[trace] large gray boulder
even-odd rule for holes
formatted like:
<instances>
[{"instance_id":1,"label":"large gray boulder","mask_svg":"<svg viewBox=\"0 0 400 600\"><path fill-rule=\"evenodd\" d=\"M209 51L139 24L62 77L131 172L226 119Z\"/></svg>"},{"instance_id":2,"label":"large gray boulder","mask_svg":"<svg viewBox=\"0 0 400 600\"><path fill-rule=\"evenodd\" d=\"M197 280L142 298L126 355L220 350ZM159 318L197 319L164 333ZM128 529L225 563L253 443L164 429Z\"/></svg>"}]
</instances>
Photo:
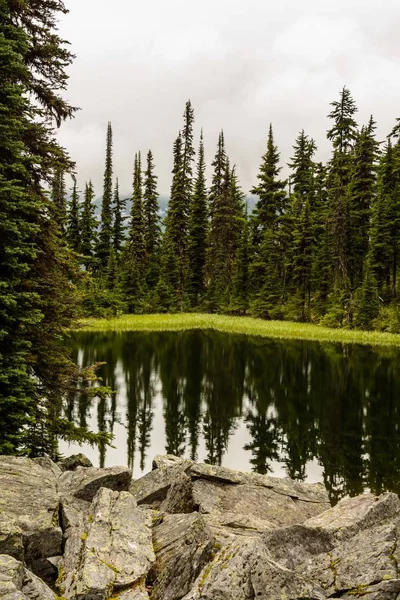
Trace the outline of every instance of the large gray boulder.
<instances>
[{"instance_id":1,"label":"large gray boulder","mask_svg":"<svg viewBox=\"0 0 400 600\"><path fill-rule=\"evenodd\" d=\"M156 555L156 563L152 570L150 577L154 586L151 596L153 600L179 600L189 591L202 569L211 559L214 546L214 539L202 516L196 512L191 514L176 514L163 516L161 523L156 525L153 530L153 542Z\"/></svg>"},{"instance_id":2,"label":"large gray boulder","mask_svg":"<svg viewBox=\"0 0 400 600\"><path fill-rule=\"evenodd\" d=\"M66 497L73 496L79 499L91 502L99 489L103 487L115 491L128 491L131 482L132 474L128 468L124 467L112 467L103 469L78 466L74 471L65 471L58 480L58 488L61 495Z\"/></svg>"},{"instance_id":3,"label":"large gray boulder","mask_svg":"<svg viewBox=\"0 0 400 600\"><path fill-rule=\"evenodd\" d=\"M380 497L367 494L354 498L345 498L335 507L302 523L276 529L261 536L243 537L223 547L210 564L204 568L185 600L226 600L234 598L240 600L279 600L321 600L331 598L345 598L364 597L370 600L398 600L400 589L397 543L400 523L400 501L395 494L385 494Z\"/></svg>"},{"instance_id":4,"label":"large gray boulder","mask_svg":"<svg viewBox=\"0 0 400 600\"><path fill-rule=\"evenodd\" d=\"M145 505L154 509L159 509L162 503L166 498L169 490L174 484L181 483L183 477L190 469L193 463L190 461L181 461L179 460L171 464L163 465L153 470L149 473L139 479L132 482L129 491L136 498L138 505Z\"/></svg>"},{"instance_id":5,"label":"large gray boulder","mask_svg":"<svg viewBox=\"0 0 400 600\"><path fill-rule=\"evenodd\" d=\"M42 462L21 457L0 456L0 551L24 561L36 574L40 575L49 570L54 572L54 566L46 560L62 553L62 532L58 524L58 512L59 504L56 472L55 465L47 458Z\"/></svg>"},{"instance_id":6,"label":"large gray boulder","mask_svg":"<svg viewBox=\"0 0 400 600\"><path fill-rule=\"evenodd\" d=\"M0 600L56 600L56 596L46 584L26 569L21 562L8 555L0 555Z\"/></svg>"},{"instance_id":7,"label":"large gray boulder","mask_svg":"<svg viewBox=\"0 0 400 600\"><path fill-rule=\"evenodd\" d=\"M75 508L68 507L70 513L64 557L60 567L59 587L61 592L67 599L84 598L99 600L106 600L119 590L134 589L144 591L143 584L147 574L155 561L151 532L151 518L146 512L139 509L132 495L127 492L116 492L102 487L97 493L85 515L71 515Z\"/></svg>"},{"instance_id":8,"label":"large gray boulder","mask_svg":"<svg viewBox=\"0 0 400 600\"><path fill-rule=\"evenodd\" d=\"M74 471L78 467L90 468L94 466L91 461L82 453L77 453L79 454L72 455L66 458L59 463L59 465L61 472L68 471Z\"/></svg>"},{"instance_id":9,"label":"large gray boulder","mask_svg":"<svg viewBox=\"0 0 400 600\"><path fill-rule=\"evenodd\" d=\"M191 466L190 473L193 483L193 496L194 506L203 514L216 537L221 544L230 543L237 535L244 536L259 535L266 531L289 525L300 523L330 508L325 488L320 485L299 484L293 481L255 474L243 473L226 468L200 464Z\"/></svg>"}]
</instances>

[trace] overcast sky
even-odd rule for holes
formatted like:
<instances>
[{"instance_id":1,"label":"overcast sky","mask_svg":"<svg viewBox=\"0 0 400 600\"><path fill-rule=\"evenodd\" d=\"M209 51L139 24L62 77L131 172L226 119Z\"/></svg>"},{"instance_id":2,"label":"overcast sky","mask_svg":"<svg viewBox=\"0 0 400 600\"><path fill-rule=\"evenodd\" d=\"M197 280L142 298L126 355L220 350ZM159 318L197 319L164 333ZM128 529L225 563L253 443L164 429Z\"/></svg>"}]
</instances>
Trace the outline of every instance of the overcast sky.
<instances>
[{"instance_id":1,"label":"overcast sky","mask_svg":"<svg viewBox=\"0 0 400 600\"><path fill-rule=\"evenodd\" d=\"M219 129L224 128L228 154L235 164L245 192L256 182L260 158L264 152L268 127L272 122L283 165L289 159L296 135L302 129L317 140L319 160L329 158L330 148L325 136L328 125L329 103L337 99L343 84L350 88L359 110L356 120L364 124L372 113L378 122L378 137L383 140L400 114L400 44L398 34L400 15L399 0L216 0L148 0L141 2L129 0L65 0L70 12L60 23L60 34L70 42L77 59L69 70L68 101L82 108L73 121L63 124L58 136L76 162L80 188L91 177L97 194L101 196L107 120L111 120L114 134L114 175L119 177L124 193L131 189L133 159L135 151L153 149L161 194L169 194L172 144L181 126L185 101L190 98L195 109L197 146L200 127L204 129L207 162L213 159Z\"/></svg>"}]
</instances>

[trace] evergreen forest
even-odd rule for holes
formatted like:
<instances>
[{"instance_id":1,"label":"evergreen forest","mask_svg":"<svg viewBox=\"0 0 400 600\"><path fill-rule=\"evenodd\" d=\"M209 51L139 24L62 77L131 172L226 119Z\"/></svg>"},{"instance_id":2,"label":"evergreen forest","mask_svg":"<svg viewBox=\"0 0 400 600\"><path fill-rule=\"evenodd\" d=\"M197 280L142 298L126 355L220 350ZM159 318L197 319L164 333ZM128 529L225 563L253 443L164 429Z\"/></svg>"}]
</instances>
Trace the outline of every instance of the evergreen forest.
<instances>
[{"instance_id":1,"label":"evergreen forest","mask_svg":"<svg viewBox=\"0 0 400 600\"><path fill-rule=\"evenodd\" d=\"M212 180L206 182L203 131L197 144L194 139L194 110L190 100L186 104L181 128L172 146L173 168L169 202L165 218L160 217L155 159L150 149L145 156L139 150L134 158L132 192L129 198L121 198L117 177L113 171L113 140L111 122L107 128L104 182L100 211L96 215L93 186L90 181L85 183L83 198L79 195L75 178L70 195L65 185L63 171L55 173L52 190L53 204L59 207L57 218L65 243L74 254L77 268L81 273L82 314L89 316L110 316L126 313L205 312L319 323L327 326L400 331L400 314L397 301L400 237L400 123L395 125L384 143L375 139L376 124L372 115L367 124L359 126L356 121L357 108L349 90L345 86L331 104L327 134L332 146L331 159L325 164L315 161L317 143L302 129L294 141L292 156L286 160L291 173L285 181L281 175L283 164L271 124L267 133L265 154L261 157L258 176L250 192L256 200L254 210L249 211L246 193L241 186L235 165L230 161L223 130L219 135L211 164Z\"/></svg>"}]
</instances>

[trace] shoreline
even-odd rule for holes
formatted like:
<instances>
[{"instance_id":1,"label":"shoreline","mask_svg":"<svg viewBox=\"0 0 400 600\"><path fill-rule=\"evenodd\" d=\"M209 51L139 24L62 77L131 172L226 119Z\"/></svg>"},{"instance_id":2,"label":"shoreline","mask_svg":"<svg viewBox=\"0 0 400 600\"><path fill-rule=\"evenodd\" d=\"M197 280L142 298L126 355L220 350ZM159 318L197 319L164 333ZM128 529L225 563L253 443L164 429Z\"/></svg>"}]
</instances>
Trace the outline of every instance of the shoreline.
<instances>
[{"instance_id":1,"label":"shoreline","mask_svg":"<svg viewBox=\"0 0 400 600\"><path fill-rule=\"evenodd\" d=\"M369 345L400 347L400 334L388 333L384 332L329 328L314 324L285 321L270 321L249 317L233 316L199 313L178 313L174 314L163 314L125 315L108 319L102 318L88 318L80 320L78 328L72 332L88 331L99 332L112 331L116 332L137 331L180 331L200 329L206 329L229 333L277 339L286 339L323 342L330 342Z\"/></svg>"}]
</instances>

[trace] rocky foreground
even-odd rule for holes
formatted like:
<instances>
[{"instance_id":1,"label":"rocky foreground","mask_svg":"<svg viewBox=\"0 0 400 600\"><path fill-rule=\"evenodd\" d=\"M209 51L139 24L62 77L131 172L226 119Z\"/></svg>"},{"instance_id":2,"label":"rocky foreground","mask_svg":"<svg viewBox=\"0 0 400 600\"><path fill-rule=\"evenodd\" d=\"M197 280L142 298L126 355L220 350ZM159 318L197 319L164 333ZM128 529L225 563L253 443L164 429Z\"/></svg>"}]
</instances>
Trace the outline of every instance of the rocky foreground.
<instances>
[{"instance_id":1,"label":"rocky foreground","mask_svg":"<svg viewBox=\"0 0 400 600\"><path fill-rule=\"evenodd\" d=\"M200 464L170 456L155 457L153 471L140 479L132 482L130 470L120 467L95 469L81 454L57 465L47 459L0 457L0 600L73 600L179 600L319 600L330 598L377 600L400 600L399 550L397 544L400 521L400 502L397 495L388 493L378 497L368 494L342 500L336 507L330 508L324 487Z\"/></svg>"}]
</instances>

